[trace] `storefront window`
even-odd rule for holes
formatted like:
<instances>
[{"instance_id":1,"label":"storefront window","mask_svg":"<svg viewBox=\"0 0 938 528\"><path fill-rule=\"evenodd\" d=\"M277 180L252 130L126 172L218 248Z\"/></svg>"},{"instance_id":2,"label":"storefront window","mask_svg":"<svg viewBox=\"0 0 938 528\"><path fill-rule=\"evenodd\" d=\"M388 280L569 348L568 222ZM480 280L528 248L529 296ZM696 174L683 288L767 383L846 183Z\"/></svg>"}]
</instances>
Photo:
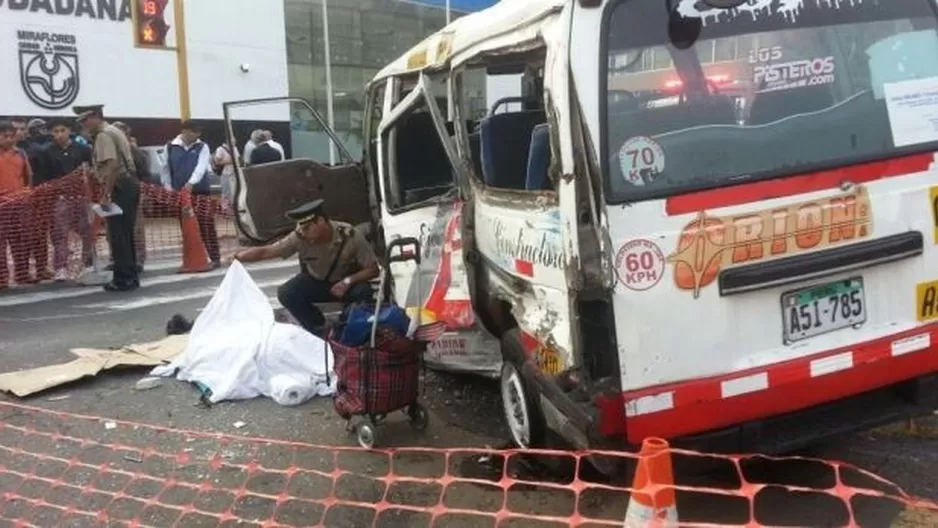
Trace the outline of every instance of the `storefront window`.
<instances>
[{"instance_id":1,"label":"storefront window","mask_svg":"<svg viewBox=\"0 0 938 528\"><path fill-rule=\"evenodd\" d=\"M334 121L334 129L354 156L361 157L364 110L364 86L379 70L425 38L446 25L445 9L398 0L327 0ZM324 118L328 115L328 106L323 13L321 0L285 0L285 9L290 95L307 99ZM321 131L305 131L303 145L321 142L323 149L328 149L328 137ZM452 10L450 18L455 19L465 13Z\"/></svg>"}]
</instances>

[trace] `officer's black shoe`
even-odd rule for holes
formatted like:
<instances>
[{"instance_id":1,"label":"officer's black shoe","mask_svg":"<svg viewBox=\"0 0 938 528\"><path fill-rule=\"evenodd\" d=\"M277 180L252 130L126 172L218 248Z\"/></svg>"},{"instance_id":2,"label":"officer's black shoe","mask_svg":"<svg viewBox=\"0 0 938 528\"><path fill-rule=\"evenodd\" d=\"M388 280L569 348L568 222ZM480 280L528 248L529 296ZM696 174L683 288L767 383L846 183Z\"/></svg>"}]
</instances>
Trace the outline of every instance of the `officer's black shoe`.
<instances>
[{"instance_id":1,"label":"officer's black shoe","mask_svg":"<svg viewBox=\"0 0 938 528\"><path fill-rule=\"evenodd\" d=\"M111 281L103 286L103 290L110 292L127 292L137 290L140 286L139 281L123 282Z\"/></svg>"}]
</instances>

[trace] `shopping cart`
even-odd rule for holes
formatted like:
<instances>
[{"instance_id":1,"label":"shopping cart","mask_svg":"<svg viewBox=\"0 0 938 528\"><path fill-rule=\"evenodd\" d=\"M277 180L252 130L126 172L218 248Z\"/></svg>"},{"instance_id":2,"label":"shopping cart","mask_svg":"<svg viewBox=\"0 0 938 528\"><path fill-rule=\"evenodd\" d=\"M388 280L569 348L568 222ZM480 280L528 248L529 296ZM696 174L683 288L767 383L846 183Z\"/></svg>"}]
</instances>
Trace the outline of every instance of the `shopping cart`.
<instances>
[{"instance_id":1,"label":"shopping cart","mask_svg":"<svg viewBox=\"0 0 938 528\"><path fill-rule=\"evenodd\" d=\"M379 286L373 311L370 305L359 305L350 307L329 334L329 342L334 354L337 385L334 406L337 413L347 421L347 431L357 434L358 443L368 450L377 444L377 428L389 414L399 410L405 412L412 427L419 432L427 428L429 418L427 411L419 402L422 358L428 344L441 337L445 330L445 323L420 325L418 309L416 329L409 339L400 325L386 324L389 317L398 316L397 321L410 322L399 307L381 301L387 299L387 279L392 264L414 260L417 264L416 287L419 295L420 242L413 237L392 241L387 248L387 265L380 270ZM368 315L371 322L367 344L360 346L350 346L342 342L342 336L354 310L358 311L356 315L361 322L363 315ZM353 422L356 417L362 418Z\"/></svg>"}]
</instances>

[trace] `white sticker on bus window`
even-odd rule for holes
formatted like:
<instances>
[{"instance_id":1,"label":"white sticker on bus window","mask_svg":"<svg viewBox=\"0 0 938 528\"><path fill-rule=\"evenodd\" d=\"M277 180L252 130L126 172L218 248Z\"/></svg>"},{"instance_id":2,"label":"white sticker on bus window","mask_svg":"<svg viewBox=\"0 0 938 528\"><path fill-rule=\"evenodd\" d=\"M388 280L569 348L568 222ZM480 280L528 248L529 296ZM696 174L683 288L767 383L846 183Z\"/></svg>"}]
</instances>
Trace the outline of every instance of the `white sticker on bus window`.
<instances>
[{"instance_id":1,"label":"white sticker on bus window","mask_svg":"<svg viewBox=\"0 0 938 528\"><path fill-rule=\"evenodd\" d=\"M908 80L884 84L884 94L893 138L894 146L900 147L938 141L938 77Z\"/></svg>"},{"instance_id":2,"label":"white sticker on bus window","mask_svg":"<svg viewBox=\"0 0 938 528\"><path fill-rule=\"evenodd\" d=\"M619 150L619 160L623 176L628 184L639 186L643 186L654 181L665 170L665 156L663 150L659 144L651 138L646 136L636 136L626 141Z\"/></svg>"},{"instance_id":3,"label":"white sticker on bus window","mask_svg":"<svg viewBox=\"0 0 938 528\"><path fill-rule=\"evenodd\" d=\"M783 17L785 21L796 22L804 9L805 0L749 0L736 7L730 8L711 7L699 0L680 0L677 6L677 13L686 18L699 18L705 27L709 23L732 22L736 17L743 16L756 20L762 17L770 17L776 15ZM824 1L816 0L816 8L838 9L859 7L863 4L863 0L828 0Z\"/></svg>"},{"instance_id":4,"label":"white sticker on bus window","mask_svg":"<svg viewBox=\"0 0 938 528\"><path fill-rule=\"evenodd\" d=\"M753 81L759 93L813 86L827 85L835 83L835 76L836 64L832 56L809 59L788 61L783 63L766 63L753 66Z\"/></svg>"}]
</instances>

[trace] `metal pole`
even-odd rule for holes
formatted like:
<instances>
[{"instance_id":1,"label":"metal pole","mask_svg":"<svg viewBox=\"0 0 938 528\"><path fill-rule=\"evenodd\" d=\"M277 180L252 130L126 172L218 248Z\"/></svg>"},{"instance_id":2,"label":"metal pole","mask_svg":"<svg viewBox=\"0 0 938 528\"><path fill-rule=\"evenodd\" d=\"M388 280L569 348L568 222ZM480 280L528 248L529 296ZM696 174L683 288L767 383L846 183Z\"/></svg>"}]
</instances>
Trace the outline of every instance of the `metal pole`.
<instances>
[{"instance_id":1,"label":"metal pole","mask_svg":"<svg viewBox=\"0 0 938 528\"><path fill-rule=\"evenodd\" d=\"M327 101L327 114L328 126L335 132L334 121L333 90L331 71L331 55L330 36L327 0L322 0L323 34L325 57ZM330 137L329 144L330 165L334 165L336 160L335 146Z\"/></svg>"},{"instance_id":2,"label":"metal pole","mask_svg":"<svg viewBox=\"0 0 938 528\"><path fill-rule=\"evenodd\" d=\"M451 92L447 86L447 117L448 121L454 121L454 116L455 112L454 109L452 96ZM451 0L446 0L445 7L445 19L447 27L451 22ZM447 85L452 81L448 80Z\"/></svg>"},{"instance_id":3,"label":"metal pole","mask_svg":"<svg viewBox=\"0 0 938 528\"><path fill-rule=\"evenodd\" d=\"M184 5L184 0L174 0L174 19L176 38L177 71L179 95L180 113L181 120L187 120L191 118L191 113L189 91L189 82L185 24Z\"/></svg>"}]
</instances>

